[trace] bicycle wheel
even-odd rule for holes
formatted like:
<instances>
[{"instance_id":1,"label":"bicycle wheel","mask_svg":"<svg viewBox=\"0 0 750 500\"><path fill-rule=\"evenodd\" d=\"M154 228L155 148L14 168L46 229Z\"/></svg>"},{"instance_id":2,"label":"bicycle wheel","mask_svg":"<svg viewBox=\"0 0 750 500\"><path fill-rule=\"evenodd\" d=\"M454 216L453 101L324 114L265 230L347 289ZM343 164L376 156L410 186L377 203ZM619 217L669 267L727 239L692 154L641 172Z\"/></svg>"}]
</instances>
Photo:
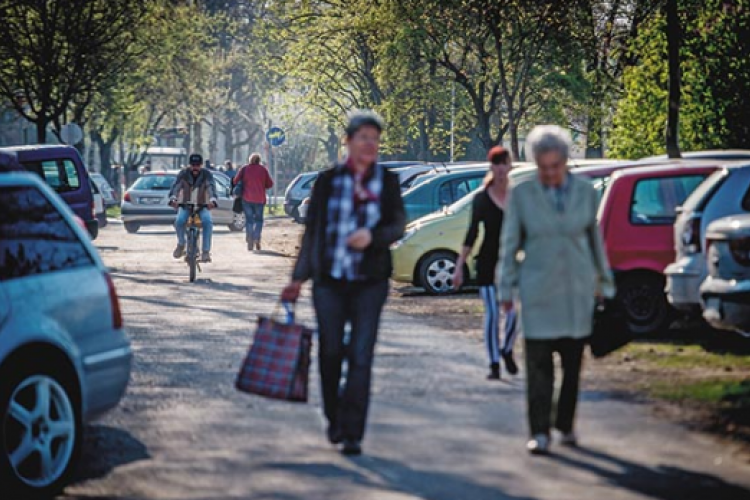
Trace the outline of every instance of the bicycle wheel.
<instances>
[{"instance_id":1,"label":"bicycle wheel","mask_svg":"<svg viewBox=\"0 0 750 500\"><path fill-rule=\"evenodd\" d=\"M196 278L197 270L198 250L197 252L198 235L198 231L192 227L190 230L188 242L188 252L189 278L190 282L194 282Z\"/></svg>"}]
</instances>

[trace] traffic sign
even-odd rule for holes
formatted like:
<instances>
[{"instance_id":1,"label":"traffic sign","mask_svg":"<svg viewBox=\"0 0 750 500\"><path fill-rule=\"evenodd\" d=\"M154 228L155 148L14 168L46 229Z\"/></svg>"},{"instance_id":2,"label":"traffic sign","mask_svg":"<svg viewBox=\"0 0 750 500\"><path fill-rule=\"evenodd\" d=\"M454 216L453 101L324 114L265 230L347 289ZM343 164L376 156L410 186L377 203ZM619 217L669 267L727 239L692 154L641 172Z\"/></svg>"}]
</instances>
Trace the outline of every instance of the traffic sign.
<instances>
[{"instance_id":1,"label":"traffic sign","mask_svg":"<svg viewBox=\"0 0 750 500\"><path fill-rule=\"evenodd\" d=\"M284 130L278 127L273 127L267 131L266 137L270 145L276 147L282 145L285 141L285 134Z\"/></svg>"},{"instance_id":2,"label":"traffic sign","mask_svg":"<svg viewBox=\"0 0 750 500\"><path fill-rule=\"evenodd\" d=\"M75 145L79 143L83 138L83 132L80 126L74 123L70 123L63 126L60 133L60 137L66 145Z\"/></svg>"}]
</instances>

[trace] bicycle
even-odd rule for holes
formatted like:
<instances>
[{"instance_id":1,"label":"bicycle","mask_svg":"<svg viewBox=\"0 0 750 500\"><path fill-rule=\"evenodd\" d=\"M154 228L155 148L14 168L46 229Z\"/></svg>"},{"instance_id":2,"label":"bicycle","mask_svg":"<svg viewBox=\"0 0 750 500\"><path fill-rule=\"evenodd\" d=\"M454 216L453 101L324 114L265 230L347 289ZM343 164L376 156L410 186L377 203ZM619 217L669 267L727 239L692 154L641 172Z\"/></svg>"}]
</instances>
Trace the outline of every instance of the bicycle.
<instances>
[{"instance_id":1,"label":"bicycle","mask_svg":"<svg viewBox=\"0 0 750 500\"><path fill-rule=\"evenodd\" d=\"M189 267L189 281L194 283L198 271L201 271L199 260L200 251L198 246L202 225L199 212L208 205L186 204L179 205L190 211L186 225L186 253L185 260Z\"/></svg>"}]
</instances>

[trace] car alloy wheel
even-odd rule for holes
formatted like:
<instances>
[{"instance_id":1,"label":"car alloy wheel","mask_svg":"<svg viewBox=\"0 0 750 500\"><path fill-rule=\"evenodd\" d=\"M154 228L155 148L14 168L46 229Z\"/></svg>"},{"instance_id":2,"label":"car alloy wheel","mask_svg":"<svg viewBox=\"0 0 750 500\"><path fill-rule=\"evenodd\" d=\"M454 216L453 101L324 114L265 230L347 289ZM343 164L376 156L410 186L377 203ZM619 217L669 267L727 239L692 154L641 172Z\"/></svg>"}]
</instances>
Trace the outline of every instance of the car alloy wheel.
<instances>
[{"instance_id":1,"label":"car alloy wheel","mask_svg":"<svg viewBox=\"0 0 750 500\"><path fill-rule=\"evenodd\" d=\"M427 292L436 295L448 293L454 291L453 280L453 276L456 266L456 259L454 255L446 252L438 252L427 258L422 264L421 281Z\"/></svg>"},{"instance_id":2,"label":"car alloy wheel","mask_svg":"<svg viewBox=\"0 0 750 500\"><path fill-rule=\"evenodd\" d=\"M4 440L2 449L16 479L30 490L41 490L49 487L59 481L68 470L77 445L78 432L76 414L70 397L65 388L53 378L47 375L37 374L23 379L12 392L7 413L2 423Z\"/></svg>"},{"instance_id":3,"label":"car alloy wheel","mask_svg":"<svg viewBox=\"0 0 750 500\"><path fill-rule=\"evenodd\" d=\"M233 212L233 218L232 222L229 226L229 229L234 232L244 231L246 222L244 213L239 213Z\"/></svg>"}]
</instances>

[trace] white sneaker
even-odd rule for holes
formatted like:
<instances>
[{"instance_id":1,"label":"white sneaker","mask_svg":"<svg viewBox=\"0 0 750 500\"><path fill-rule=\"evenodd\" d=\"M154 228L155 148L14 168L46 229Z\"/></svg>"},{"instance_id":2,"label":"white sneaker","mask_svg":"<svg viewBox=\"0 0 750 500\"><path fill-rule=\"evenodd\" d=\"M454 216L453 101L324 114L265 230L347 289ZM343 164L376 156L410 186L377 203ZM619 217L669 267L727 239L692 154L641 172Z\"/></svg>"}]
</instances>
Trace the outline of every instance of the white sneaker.
<instances>
[{"instance_id":1,"label":"white sneaker","mask_svg":"<svg viewBox=\"0 0 750 500\"><path fill-rule=\"evenodd\" d=\"M549 452L550 443L550 439L548 435L544 434L539 434L534 436L527 444L527 448L530 453L534 455L547 455Z\"/></svg>"},{"instance_id":2,"label":"white sneaker","mask_svg":"<svg viewBox=\"0 0 750 500\"><path fill-rule=\"evenodd\" d=\"M575 432L572 431L568 433L562 433L561 437L560 442L563 446L574 447L578 446L578 438Z\"/></svg>"}]
</instances>

